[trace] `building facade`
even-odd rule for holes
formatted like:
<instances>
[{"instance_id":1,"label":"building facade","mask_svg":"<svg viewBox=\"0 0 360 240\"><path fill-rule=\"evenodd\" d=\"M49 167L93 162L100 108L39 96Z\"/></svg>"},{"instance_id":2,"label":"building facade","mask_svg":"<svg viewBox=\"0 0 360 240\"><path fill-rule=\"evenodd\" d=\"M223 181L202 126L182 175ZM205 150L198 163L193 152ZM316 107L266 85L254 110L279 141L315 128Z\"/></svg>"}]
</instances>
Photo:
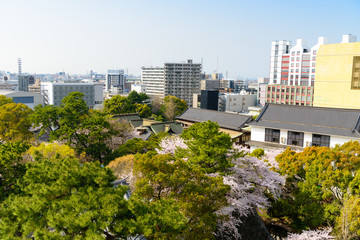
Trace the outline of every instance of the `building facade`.
<instances>
[{"instance_id":1,"label":"building facade","mask_svg":"<svg viewBox=\"0 0 360 240\"><path fill-rule=\"evenodd\" d=\"M141 74L141 84L146 86L146 94L152 97L156 97L163 98L165 97L165 85L164 68L160 67L142 67Z\"/></svg>"},{"instance_id":2,"label":"building facade","mask_svg":"<svg viewBox=\"0 0 360 240\"><path fill-rule=\"evenodd\" d=\"M97 105L101 105L103 102L103 84L85 83L63 83L41 82L41 93L44 97L44 101L46 105L51 105L60 106L62 99L72 92L80 92L84 94L84 99L86 103L89 108L93 108Z\"/></svg>"},{"instance_id":3,"label":"building facade","mask_svg":"<svg viewBox=\"0 0 360 240\"><path fill-rule=\"evenodd\" d=\"M193 94L199 93L200 91L201 68L202 68L201 64L197 64L192 62L192 60L188 60L187 62L179 63L165 63L163 68L157 67L153 67L149 68L143 67L142 70L142 84L146 86L146 93L150 96L154 97L155 96L162 98L166 96L171 95L184 100L191 106L193 101Z\"/></svg>"},{"instance_id":4,"label":"building facade","mask_svg":"<svg viewBox=\"0 0 360 240\"><path fill-rule=\"evenodd\" d=\"M219 95L219 102L218 109L219 111L232 112L239 112L237 113L244 112L248 112L248 108L257 105L257 94L244 94L243 90L242 94L230 93L224 93Z\"/></svg>"},{"instance_id":5,"label":"building facade","mask_svg":"<svg viewBox=\"0 0 360 240\"><path fill-rule=\"evenodd\" d=\"M216 90L220 89L220 80L204 79L202 81L201 79L200 86L200 90Z\"/></svg>"},{"instance_id":6,"label":"building facade","mask_svg":"<svg viewBox=\"0 0 360 240\"><path fill-rule=\"evenodd\" d=\"M201 90L200 104L200 108L203 109L216 110L217 112L218 108L218 104L219 92L218 90Z\"/></svg>"},{"instance_id":7,"label":"building facade","mask_svg":"<svg viewBox=\"0 0 360 240\"><path fill-rule=\"evenodd\" d=\"M318 54L314 98L314 106L321 107L348 108L360 109L360 42L356 42L356 37L354 36L344 35L342 43L325 45L321 47Z\"/></svg>"},{"instance_id":8,"label":"building facade","mask_svg":"<svg viewBox=\"0 0 360 240\"><path fill-rule=\"evenodd\" d=\"M353 140L360 141L360 124L359 122L360 110L352 109L320 108L319 107L293 106L279 104L267 104L254 122L250 123L251 127L251 140L248 144L259 147L287 147L302 148L312 146L320 146L333 147L337 144L342 144L348 141Z\"/></svg>"},{"instance_id":9,"label":"building facade","mask_svg":"<svg viewBox=\"0 0 360 240\"><path fill-rule=\"evenodd\" d=\"M8 97L12 98L13 102L16 103L22 103L28 106L29 108L34 109L35 106L40 105L44 105L44 97L38 93L34 93L21 91L12 91L0 90L0 95L4 95Z\"/></svg>"},{"instance_id":10,"label":"building facade","mask_svg":"<svg viewBox=\"0 0 360 240\"><path fill-rule=\"evenodd\" d=\"M171 95L184 100L191 106L193 98L193 94L200 92L200 88L201 72L202 66L201 64L193 63L193 61L189 59L187 62L181 63L165 63L164 67L165 85L165 96Z\"/></svg>"},{"instance_id":11,"label":"building facade","mask_svg":"<svg viewBox=\"0 0 360 240\"><path fill-rule=\"evenodd\" d=\"M124 93L125 88L125 84L126 78L124 74L124 70L108 70L108 72L106 76L106 81L105 85L106 91L109 95L110 96L116 95Z\"/></svg>"}]
</instances>

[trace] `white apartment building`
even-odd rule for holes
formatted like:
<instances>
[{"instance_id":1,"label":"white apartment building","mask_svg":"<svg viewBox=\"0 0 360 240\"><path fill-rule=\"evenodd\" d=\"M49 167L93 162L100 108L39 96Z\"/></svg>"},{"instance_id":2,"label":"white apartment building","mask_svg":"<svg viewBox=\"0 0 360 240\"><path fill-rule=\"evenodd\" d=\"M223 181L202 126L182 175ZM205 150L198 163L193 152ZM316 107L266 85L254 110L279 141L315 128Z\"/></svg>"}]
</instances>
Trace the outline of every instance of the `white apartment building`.
<instances>
[{"instance_id":1,"label":"white apartment building","mask_svg":"<svg viewBox=\"0 0 360 240\"><path fill-rule=\"evenodd\" d=\"M136 91L138 93L146 93L146 85L136 84L132 84L131 87L131 92L134 91Z\"/></svg>"},{"instance_id":2,"label":"white apartment building","mask_svg":"<svg viewBox=\"0 0 360 240\"><path fill-rule=\"evenodd\" d=\"M146 94L152 97L158 97L162 98L165 97L165 87L164 68L162 67L142 67L141 74L141 84L146 86Z\"/></svg>"},{"instance_id":3,"label":"white apartment building","mask_svg":"<svg viewBox=\"0 0 360 240\"><path fill-rule=\"evenodd\" d=\"M103 84L99 83L60 83L46 82L42 82L40 87L41 93L44 97L45 105L51 105L60 106L62 99L72 92L82 92L84 95L84 99L86 103L89 108L93 108L97 105L98 106L103 104Z\"/></svg>"},{"instance_id":4,"label":"white apartment building","mask_svg":"<svg viewBox=\"0 0 360 240\"><path fill-rule=\"evenodd\" d=\"M162 98L168 95L174 96L184 100L190 105L192 105L193 95L200 92L201 70L202 66L199 64L193 63L191 59L186 62L180 63L165 63L163 68L161 67L142 67L142 73L141 80L143 85L146 85L146 93L150 96L157 96Z\"/></svg>"},{"instance_id":5,"label":"white apartment building","mask_svg":"<svg viewBox=\"0 0 360 240\"><path fill-rule=\"evenodd\" d=\"M308 48L304 39L297 39L295 46L291 48L291 41L276 41L272 42L271 52L270 71L270 80L269 84L277 84L297 86L314 86L315 76L316 60L316 56L317 52L321 45L330 43L328 39L324 37L319 37L317 42L312 48Z\"/></svg>"},{"instance_id":6,"label":"white apartment building","mask_svg":"<svg viewBox=\"0 0 360 240\"><path fill-rule=\"evenodd\" d=\"M249 112L248 107L252 107L257 105L257 94L246 94L243 90L240 94L238 93L226 93L219 95L218 109L219 111L232 112Z\"/></svg>"}]
</instances>

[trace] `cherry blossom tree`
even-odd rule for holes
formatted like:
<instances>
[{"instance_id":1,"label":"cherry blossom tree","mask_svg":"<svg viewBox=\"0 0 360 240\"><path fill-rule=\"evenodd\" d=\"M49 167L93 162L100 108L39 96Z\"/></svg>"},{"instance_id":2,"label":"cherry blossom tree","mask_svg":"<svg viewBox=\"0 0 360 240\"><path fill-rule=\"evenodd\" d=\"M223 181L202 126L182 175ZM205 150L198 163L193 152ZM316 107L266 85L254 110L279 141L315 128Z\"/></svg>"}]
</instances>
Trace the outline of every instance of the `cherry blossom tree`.
<instances>
[{"instance_id":1,"label":"cherry blossom tree","mask_svg":"<svg viewBox=\"0 0 360 240\"><path fill-rule=\"evenodd\" d=\"M223 182L231 187L231 191L227 194L228 206L218 211L218 215L223 215L227 216L227 220L219 221L218 230L219 233L226 231L231 233L235 238L241 238L240 233L238 231L238 227L241 222L239 217L234 216L233 212L236 211L240 217L250 214L253 208L264 208L269 205L268 196L270 195L275 199L280 196L281 188L284 183L284 178L277 173L269 169L274 166L274 164L276 155L281 153L280 150L273 150L267 151L265 155L262 159L246 156L246 154L250 153L250 149L243 147L234 145L229 151L229 158L237 156L233 162L234 166L230 170L231 174L223 175ZM159 154L165 154L170 153L174 155L177 150L182 149L187 149L187 145L185 144L184 140L179 137L172 136L163 139L160 143L160 149L156 149ZM220 173L212 173L206 175L213 177L218 177Z\"/></svg>"},{"instance_id":2,"label":"cherry blossom tree","mask_svg":"<svg viewBox=\"0 0 360 240\"><path fill-rule=\"evenodd\" d=\"M326 228L328 229L313 230L303 231L303 232L299 234L292 233L285 239L288 240L331 240L336 238L330 235L331 231L332 233L332 228Z\"/></svg>"},{"instance_id":3,"label":"cherry blossom tree","mask_svg":"<svg viewBox=\"0 0 360 240\"><path fill-rule=\"evenodd\" d=\"M179 137L174 135L175 136L170 136L166 137L161 140L159 145L159 149L154 149L156 150L158 154L166 154L170 153L174 155L176 150L181 149L186 149L188 148L185 142L182 138Z\"/></svg>"}]
</instances>

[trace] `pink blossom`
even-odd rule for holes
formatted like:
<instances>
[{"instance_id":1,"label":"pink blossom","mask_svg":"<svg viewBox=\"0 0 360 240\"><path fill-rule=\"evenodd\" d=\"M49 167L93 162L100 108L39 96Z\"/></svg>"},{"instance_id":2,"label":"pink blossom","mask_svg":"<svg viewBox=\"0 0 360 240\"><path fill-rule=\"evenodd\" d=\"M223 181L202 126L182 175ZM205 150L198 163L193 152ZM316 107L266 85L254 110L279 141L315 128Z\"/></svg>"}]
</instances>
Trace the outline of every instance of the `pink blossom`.
<instances>
[{"instance_id":1,"label":"pink blossom","mask_svg":"<svg viewBox=\"0 0 360 240\"><path fill-rule=\"evenodd\" d=\"M159 145L160 148L156 150L158 154L169 154L167 153L175 154L175 151L179 149L186 149L188 148L185 142L182 138L173 135L173 136L166 137L162 139Z\"/></svg>"},{"instance_id":2,"label":"pink blossom","mask_svg":"<svg viewBox=\"0 0 360 240\"><path fill-rule=\"evenodd\" d=\"M302 233L298 234L291 233L286 239L287 240L324 240L335 239L334 237L330 235L330 234L332 230L331 228L326 228L328 229L315 230L303 231Z\"/></svg>"}]
</instances>

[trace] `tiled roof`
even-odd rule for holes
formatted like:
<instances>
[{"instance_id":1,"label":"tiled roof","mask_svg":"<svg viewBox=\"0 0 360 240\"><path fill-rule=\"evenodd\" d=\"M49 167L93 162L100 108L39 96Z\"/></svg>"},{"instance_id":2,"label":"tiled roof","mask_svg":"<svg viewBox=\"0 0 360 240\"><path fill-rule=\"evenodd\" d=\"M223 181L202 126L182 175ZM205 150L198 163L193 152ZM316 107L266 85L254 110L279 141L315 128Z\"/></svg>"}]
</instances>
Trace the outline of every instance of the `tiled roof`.
<instances>
[{"instance_id":1,"label":"tiled roof","mask_svg":"<svg viewBox=\"0 0 360 240\"><path fill-rule=\"evenodd\" d=\"M192 108L188 108L183 114L177 117L178 121L179 120L194 122L202 122L210 120L214 122L217 122L221 128L226 128L236 130L240 130L240 128L251 121L252 117L250 116L245 115L228 113L217 111L204 109Z\"/></svg>"},{"instance_id":2,"label":"tiled roof","mask_svg":"<svg viewBox=\"0 0 360 240\"><path fill-rule=\"evenodd\" d=\"M316 133L321 134L343 136L356 138L360 137L359 129L360 125L360 109L351 109L329 108L290 105L278 104L267 104L262 111L256 120L249 125L258 126L280 129L294 130L298 131Z\"/></svg>"}]
</instances>

